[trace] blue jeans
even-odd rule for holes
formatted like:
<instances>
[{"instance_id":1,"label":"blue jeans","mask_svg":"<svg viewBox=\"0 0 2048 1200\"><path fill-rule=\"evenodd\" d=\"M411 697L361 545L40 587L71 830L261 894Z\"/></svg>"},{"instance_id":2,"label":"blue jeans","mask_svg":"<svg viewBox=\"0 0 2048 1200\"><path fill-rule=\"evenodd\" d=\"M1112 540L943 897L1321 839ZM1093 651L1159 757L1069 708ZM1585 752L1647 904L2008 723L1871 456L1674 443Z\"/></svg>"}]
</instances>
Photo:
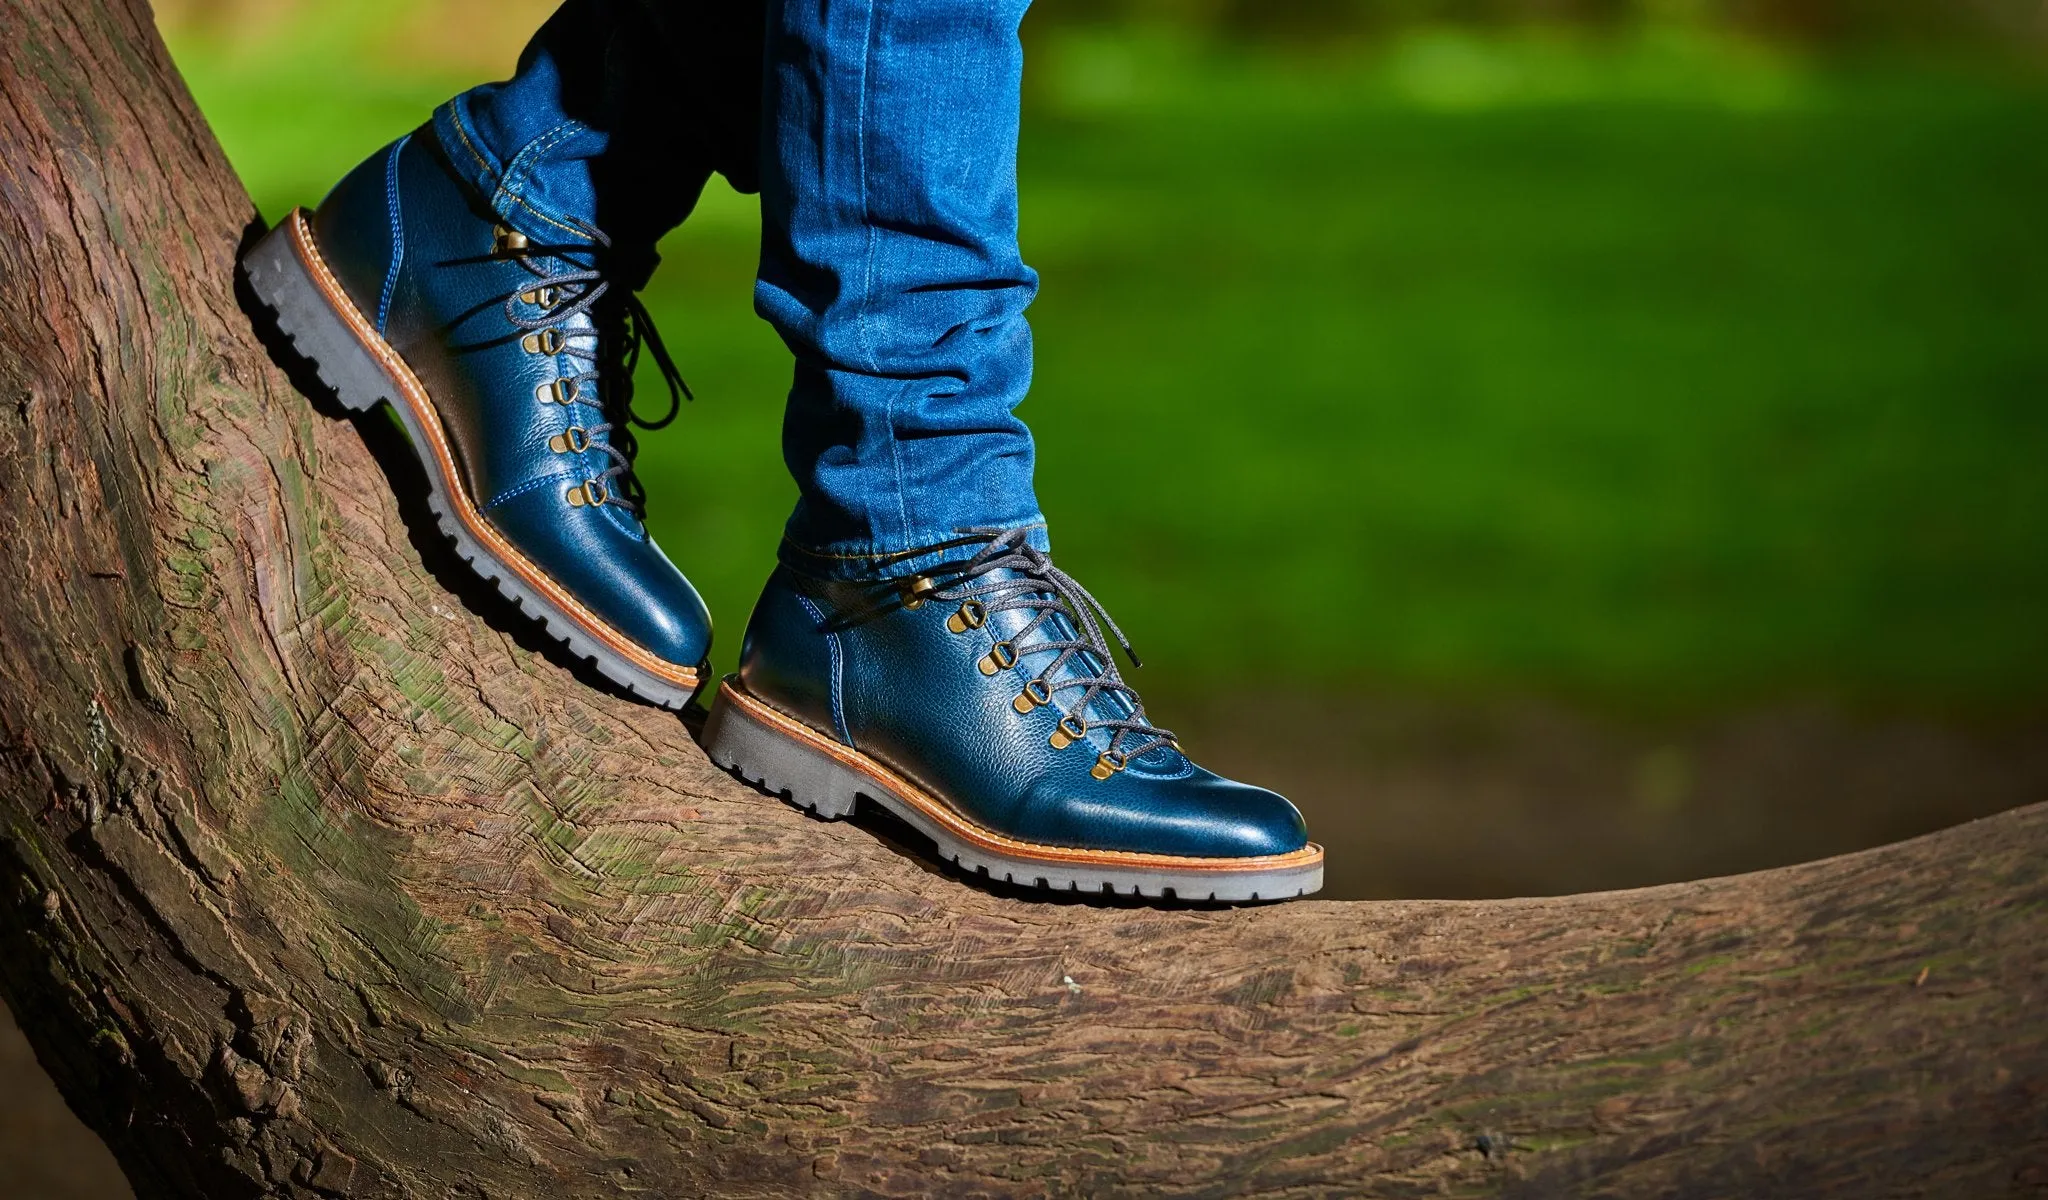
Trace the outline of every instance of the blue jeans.
<instances>
[{"instance_id":1,"label":"blue jeans","mask_svg":"<svg viewBox=\"0 0 2048 1200\"><path fill-rule=\"evenodd\" d=\"M1018 250L1015 168L1022 64L1018 27L1029 0L767 0L766 11L732 0L569 0L534 37L511 80L466 91L435 112L434 127L449 155L494 209L594 222L653 270L653 241L686 217L712 172L761 195L763 229L755 308L780 334L796 359L782 436L785 461L800 491L779 552L787 566L818 577L851 578L911 572L961 553L926 549L974 528L1037 525L1037 544L1046 546L1033 480L1034 442L1014 411L1029 388L1033 349L1025 311L1037 287Z\"/></svg>"}]
</instances>

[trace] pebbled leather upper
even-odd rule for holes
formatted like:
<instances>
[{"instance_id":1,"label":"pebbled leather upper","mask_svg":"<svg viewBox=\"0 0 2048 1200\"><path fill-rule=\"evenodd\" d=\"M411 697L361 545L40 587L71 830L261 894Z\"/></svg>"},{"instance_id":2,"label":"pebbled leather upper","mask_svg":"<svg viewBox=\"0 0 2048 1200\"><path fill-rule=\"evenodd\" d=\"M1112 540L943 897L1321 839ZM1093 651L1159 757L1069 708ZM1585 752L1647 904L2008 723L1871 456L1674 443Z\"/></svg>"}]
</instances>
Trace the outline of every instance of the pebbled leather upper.
<instances>
[{"instance_id":1,"label":"pebbled leather upper","mask_svg":"<svg viewBox=\"0 0 2048 1200\"><path fill-rule=\"evenodd\" d=\"M371 156L337 185L312 216L315 243L354 304L423 382L457 452L469 496L488 521L536 565L612 626L661 659L695 667L709 655L710 618L702 599L629 510L617 504L573 506L566 499L569 489L600 476L612 463L603 450L556 451L549 439L606 421L596 403L546 401L538 393L543 386L587 367L565 355L533 352L504 312L505 299L533 287L536 273L579 269L559 258L494 256L494 233L500 221L449 171L430 128L422 129ZM536 214L513 223L537 245L571 245L584 239ZM563 330L578 346L595 346L591 317L578 314ZM546 310L527 304L522 311L537 318Z\"/></svg>"},{"instance_id":2,"label":"pebbled leather upper","mask_svg":"<svg viewBox=\"0 0 2048 1200\"><path fill-rule=\"evenodd\" d=\"M1011 705L1026 683L1056 655L1020 644L1016 665L985 677L976 662L1031 616L1015 609L990 613L983 627L955 633L946 624L960 604L935 598L908 609L893 585L813 580L783 566L771 577L750 621L741 652L740 680L751 695L891 767L988 829L1027 841L1063 847L1209 857L1241 857L1290 853L1307 845L1306 823L1291 803L1273 792L1222 778L1192 763L1174 746L1155 747L1104 780L1090 774L1099 754L1109 748L1109 734L1097 728L1061 750L1049 742L1061 713L1080 696L1078 689L1055 693L1054 702L1020 715ZM1089 716L1125 715L1114 696L1102 696Z\"/></svg>"}]
</instances>

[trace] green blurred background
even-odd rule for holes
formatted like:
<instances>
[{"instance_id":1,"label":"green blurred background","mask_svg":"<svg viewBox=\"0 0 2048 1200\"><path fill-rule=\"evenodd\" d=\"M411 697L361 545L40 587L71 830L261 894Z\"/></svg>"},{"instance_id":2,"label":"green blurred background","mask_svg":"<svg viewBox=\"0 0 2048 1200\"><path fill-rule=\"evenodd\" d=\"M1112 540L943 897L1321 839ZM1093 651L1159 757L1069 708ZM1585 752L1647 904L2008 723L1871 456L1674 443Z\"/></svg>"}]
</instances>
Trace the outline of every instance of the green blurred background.
<instances>
[{"instance_id":1,"label":"green blurred background","mask_svg":"<svg viewBox=\"0 0 2048 1200\"><path fill-rule=\"evenodd\" d=\"M1042 273L1037 384L1023 412L1041 437L1041 486L1060 556L1124 621L1150 664L1138 677L1155 712L1209 760L1290 790L1331 848L1333 895L1563 891L1750 867L1853 847L2044 795L2040 747L2048 682L2048 13L2037 2L1945 4L1841 0L1418 0L1396 4L1258 0L1045 1L1031 16L1022 181L1026 256ZM186 0L160 13L175 56L260 209L273 221L466 85L504 75L547 3L470 0ZM777 450L788 355L750 309L757 211L717 182L696 216L668 242L648 302L701 398L670 431L643 439L652 526L719 614L718 667L728 668L793 494Z\"/></svg>"}]
</instances>

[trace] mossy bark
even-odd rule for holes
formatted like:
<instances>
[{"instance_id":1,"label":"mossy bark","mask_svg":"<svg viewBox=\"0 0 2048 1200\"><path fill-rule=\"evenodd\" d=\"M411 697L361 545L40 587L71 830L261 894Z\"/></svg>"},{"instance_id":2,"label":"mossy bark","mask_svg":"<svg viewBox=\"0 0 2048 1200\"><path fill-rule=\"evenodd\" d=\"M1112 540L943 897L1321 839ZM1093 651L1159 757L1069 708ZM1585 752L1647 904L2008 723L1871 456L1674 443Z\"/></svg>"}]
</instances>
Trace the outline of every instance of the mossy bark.
<instances>
[{"instance_id":1,"label":"mossy bark","mask_svg":"<svg viewBox=\"0 0 2048 1200\"><path fill-rule=\"evenodd\" d=\"M1103 1195L1352 1194L1985 1195L2048 1187L2047 808L2025 809L1907 844L1787 870L1641 891L1538 901L1297 905L1202 912L1026 902L946 878L877 829L816 823L712 770L679 720L588 687L459 581L404 509L403 454L373 455L381 426L325 418L266 358L236 297L232 263L256 216L162 49L141 0L0 1L0 564L0 986L71 1102L111 1143L143 1196L550 1197L818 1194Z\"/></svg>"}]
</instances>

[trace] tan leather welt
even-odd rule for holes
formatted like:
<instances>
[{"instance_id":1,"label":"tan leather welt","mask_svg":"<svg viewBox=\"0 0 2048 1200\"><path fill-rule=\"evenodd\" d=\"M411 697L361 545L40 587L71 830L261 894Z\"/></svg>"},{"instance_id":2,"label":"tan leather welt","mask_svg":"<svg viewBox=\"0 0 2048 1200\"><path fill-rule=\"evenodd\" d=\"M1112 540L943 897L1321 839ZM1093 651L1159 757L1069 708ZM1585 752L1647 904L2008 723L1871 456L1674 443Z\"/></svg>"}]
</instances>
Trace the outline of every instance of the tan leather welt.
<instances>
[{"instance_id":1,"label":"tan leather welt","mask_svg":"<svg viewBox=\"0 0 2048 1200\"><path fill-rule=\"evenodd\" d=\"M1324 848L1313 843L1289 854L1236 858L1211 858L1116 851L1097 851L1053 846L1014 839L981 827L870 757L830 739L756 699L728 679L721 684L722 699L743 709L746 713L880 783L963 840L989 851L1045 862L1229 873L1308 867L1323 861Z\"/></svg>"},{"instance_id":2,"label":"tan leather welt","mask_svg":"<svg viewBox=\"0 0 2048 1200\"><path fill-rule=\"evenodd\" d=\"M426 432L429 447L443 476L451 508L470 534L489 549L494 557L605 645L648 673L691 690L699 684L698 671L656 657L599 618L508 543L482 516L470 498L441 423L426 390L402 358L385 343L347 295L315 246L303 209L295 208L287 218L293 248L332 308L347 323L359 342L380 361L402 392L420 427Z\"/></svg>"}]
</instances>

